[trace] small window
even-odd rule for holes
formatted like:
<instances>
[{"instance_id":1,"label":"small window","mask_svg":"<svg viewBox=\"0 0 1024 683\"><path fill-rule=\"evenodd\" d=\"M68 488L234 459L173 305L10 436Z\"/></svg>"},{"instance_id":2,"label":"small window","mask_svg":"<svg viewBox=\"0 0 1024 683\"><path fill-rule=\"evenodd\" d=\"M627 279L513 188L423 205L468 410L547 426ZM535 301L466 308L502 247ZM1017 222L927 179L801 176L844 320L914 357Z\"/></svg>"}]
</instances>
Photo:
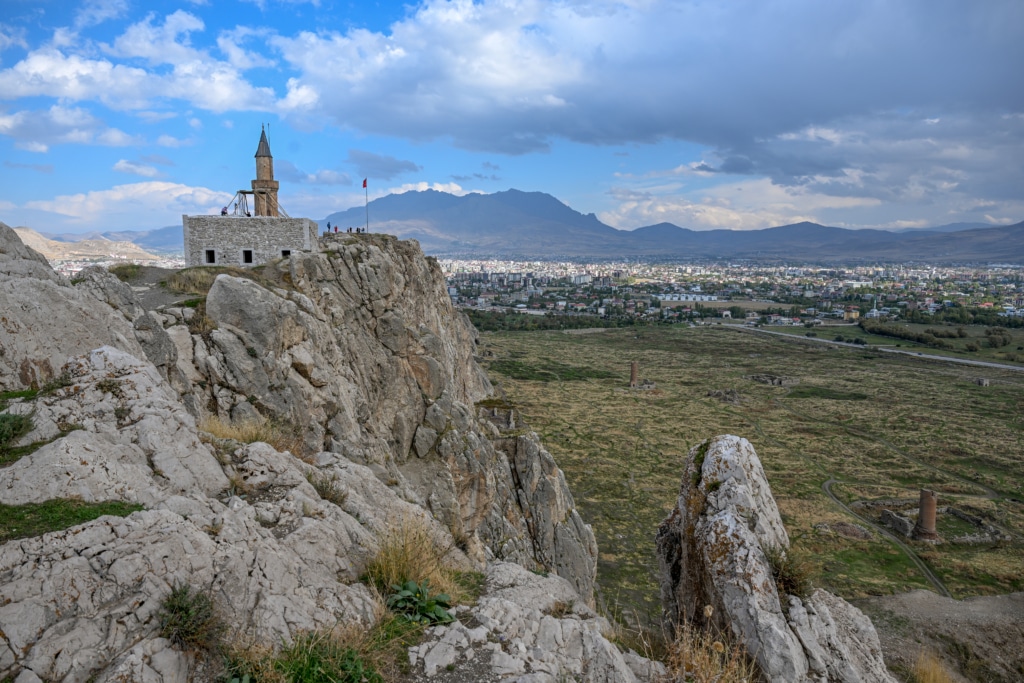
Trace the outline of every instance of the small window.
<instances>
[{"instance_id":1,"label":"small window","mask_svg":"<svg viewBox=\"0 0 1024 683\"><path fill-rule=\"evenodd\" d=\"M282 250L281 253L282 258L286 258L290 257L291 253L291 250Z\"/></svg>"},{"instance_id":2,"label":"small window","mask_svg":"<svg viewBox=\"0 0 1024 683\"><path fill-rule=\"evenodd\" d=\"M242 260L243 264L252 264L254 260L253 257L253 250L246 249L242 251Z\"/></svg>"},{"instance_id":3,"label":"small window","mask_svg":"<svg viewBox=\"0 0 1024 683\"><path fill-rule=\"evenodd\" d=\"M216 264L216 255L215 250L211 249L207 249L205 252L205 264Z\"/></svg>"}]
</instances>

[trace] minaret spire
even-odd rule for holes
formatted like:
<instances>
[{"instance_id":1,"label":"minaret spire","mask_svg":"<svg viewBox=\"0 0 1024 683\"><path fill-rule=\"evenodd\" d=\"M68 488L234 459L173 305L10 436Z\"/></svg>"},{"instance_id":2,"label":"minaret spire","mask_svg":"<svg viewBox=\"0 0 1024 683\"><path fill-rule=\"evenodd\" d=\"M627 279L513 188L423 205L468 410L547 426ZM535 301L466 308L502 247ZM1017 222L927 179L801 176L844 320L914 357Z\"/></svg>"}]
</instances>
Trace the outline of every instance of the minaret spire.
<instances>
[{"instance_id":1,"label":"minaret spire","mask_svg":"<svg viewBox=\"0 0 1024 683\"><path fill-rule=\"evenodd\" d=\"M254 194L255 216L279 216L278 192L279 184L274 178L273 169L273 160L266 132L265 126L261 126L261 135L255 156L256 164L256 179L252 181L252 189Z\"/></svg>"}]
</instances>

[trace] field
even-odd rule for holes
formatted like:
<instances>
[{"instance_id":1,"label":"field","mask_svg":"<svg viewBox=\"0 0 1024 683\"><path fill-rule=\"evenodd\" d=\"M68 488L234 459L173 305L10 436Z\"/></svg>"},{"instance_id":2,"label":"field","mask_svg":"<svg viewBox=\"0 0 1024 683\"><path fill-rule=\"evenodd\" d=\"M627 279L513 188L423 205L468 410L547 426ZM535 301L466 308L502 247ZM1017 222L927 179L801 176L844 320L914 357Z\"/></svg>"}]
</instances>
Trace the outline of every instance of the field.
<instances>
[{"instance_id":1,"label":"field","mask_svg":"<svg viewBox=\"0 0 1024 683\"><path fill-rule=\"evenodd\" d=\"M759 334L723 326L697 328L676 326L615 329L580 335L557 332L483 333L480 344L493 382L499 383L564 470L581 514L594 528L600 549L599 579L606 608L646 623L659 617L654 537L658 524L676 501L684 456L693 445L710 436L732 432L752 441L763 463L796 551L812 562L815 583L849 598L927 588L958 597L1024 590L1024 372L963 366ZM880 513L862 503L886 499L916 500L921 487L939 491L939 506L953 506L996 527L1007 539L968 544L897 541L870 524ZM970 533L975 527L952 515L941 514L938 531L949 539ZM657 383L652 390L629 390L629 362L640 363L640 377ZM746 378L758 374L772 374L800 380L795 386L773 386ZM983 376L990 386L974 383Z\"/></svg>"}]
</instances>

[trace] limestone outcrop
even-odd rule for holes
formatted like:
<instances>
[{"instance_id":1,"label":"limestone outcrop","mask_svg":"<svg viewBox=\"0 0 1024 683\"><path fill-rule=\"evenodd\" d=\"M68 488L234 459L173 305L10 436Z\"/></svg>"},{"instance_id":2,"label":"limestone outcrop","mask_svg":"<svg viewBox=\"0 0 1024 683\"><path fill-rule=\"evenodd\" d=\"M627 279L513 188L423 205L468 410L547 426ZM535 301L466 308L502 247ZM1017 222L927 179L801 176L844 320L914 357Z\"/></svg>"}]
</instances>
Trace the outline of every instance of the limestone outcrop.
<instances>
[{"instance_id":1,"label":"limestone outcrop","mask_svg":"<svg viewBox=\"0 0 1024 683\"><path fill-rule=\"evenodd\" d=\"M68 357L85 353L103 345L111 345L140 357L145 354L136 340L132 325L108 306L96 306L94 297L72 286L65 278L55 273L41 255L23 244L13 230L0 222L0 390L12 390L32 386L39 387L55 379Z\"/></svg>"},{"instance_id":2,"label":"limestone outcrop","mask_svg":"<svg viewBox=\"0 0 1024 683\"><path fill-rule=\"evenodd\" d=\"M563 475L533 434L519 434L509 441L491 423L479 420L474 404L493 392L488 379L473 358L475 330L450 304L438 266L413 244L382 235L367 235L318 254L300 254L266 265L261 271L262 283L221 274L207 296L205 311L214 329L205 335L192 334L192 367L193 403L228 420L260 415L302 427L307 452L331 451L369 467L400 496L427 509L448 528L473 558L480 562L493 558L537 566L568 578L591 605L596 569L596 546L592 532L579 518ZM183 336L178 325L167 327L175 341Z\"/></svg>"},{"instance_id":3,"label":"limestone outcrop","mask_svg":"<svg viewBox=\"0 0 1024 683\"><path fill-rule=\"evenodd\" d=\"M583 603L570 583L558 576L538 576L515 564L495 563L488 566L486 592L476 605L457 609L458 621L450 625L433 627L424 642L408 651L415 681L468 681L500 680L512 683L554 683L570 680L580 683L654 683L663 679L665 668L630 651L623 653L605 637L611 634L611 625Z\"/></svg>"},{"instance_id":4,"label":"limestone outcrop","mask_svg":"<svg viewBox=\"0 0 1024 683\"><path fill-rule=\"evenodd\" d=\"M894 682L884 663L877 634L868 617L841 598L819 589L805 597L779 594L768 555L789 550L789 540L759 459L750 443L742 438L730 435L716 437L693 448L688 455L677 505L660 526L657 541L662 577L661 595L667 626L673 627L683 621L732 633L755 659L767 679L774 683L816 681L851 683ZM705 615L704 606L712 606L710 619Z\"/></svg>"},{"instance_id":5,"label":"limestone outcrop","mask_svg":"<svg viewBox=\"0 0 1024 683\"><path fill-rule=\"evenodd\" d=\"M569 670L591 667L590 656L613 667L651 668L637 657L616 656L591 611L597 551L592 532L577 515L563 476L534 433L500 428L479 416L475 404L492 390L473 358L473 329L449 306L435 265L412 245L377 236L329 254L299 256L263 269L263 282L220 276L202 309L142 310L130 289L101 272L87 272L73 285L43 268L39 258L0 228L0 389L20 389L60 377L39 395L7 400L6 413L31 414L34 428L15 445L39 444L35 451L0 469L0 504L19 505L49 500L124 501L142 508L126 517L104 517L69 529L0 544L0 679L182 682L204 679L197 660L159 636L159 606L174 586L186 583L211 595L235 637L273 644L289 641L301 632L377 620L381 603L358 580L388 532L414 519L457 567L481 569L498 558L566 577L545 579L575 605L580 622L561 626L560 656ZM226 420L271 420L295 425L305 441L296 453L280 452L267 444L230 442L199 431L196 421L212 414ZM505 622L494 616L499 635L533 613ZM521 570L518 586L538 577Z\"/></svg>"}]
</instances>

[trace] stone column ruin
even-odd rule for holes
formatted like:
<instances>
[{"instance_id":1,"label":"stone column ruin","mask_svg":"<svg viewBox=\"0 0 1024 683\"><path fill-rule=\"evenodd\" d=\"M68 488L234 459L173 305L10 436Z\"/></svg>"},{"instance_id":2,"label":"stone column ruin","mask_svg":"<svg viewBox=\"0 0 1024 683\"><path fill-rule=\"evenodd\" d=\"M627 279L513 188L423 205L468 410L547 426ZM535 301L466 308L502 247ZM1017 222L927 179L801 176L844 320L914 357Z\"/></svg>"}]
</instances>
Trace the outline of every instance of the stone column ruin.
<instances>
[{"instance_id":1,"label":"stone column ruin","mask_svg":"<svg viewBox=\"0 0 1024 683\"><path fill-rule=\"evenodd\" d=\"M936 522L937 494L933 491L925 489L921 489L920 494L919 515L911 537L917 540L938 540L939 537L936 531Z\"/></svg>"},{"instance_id":2,"label":"stone column ruin","mask_svg":"<svg viewBox=\"0 0 1024 683\"><path fill-rule=\"evenodd\" d=\"M630 365L630 381L629 388L638 388L638 361L632 361Z\"/></svg>"}]
</instances>

